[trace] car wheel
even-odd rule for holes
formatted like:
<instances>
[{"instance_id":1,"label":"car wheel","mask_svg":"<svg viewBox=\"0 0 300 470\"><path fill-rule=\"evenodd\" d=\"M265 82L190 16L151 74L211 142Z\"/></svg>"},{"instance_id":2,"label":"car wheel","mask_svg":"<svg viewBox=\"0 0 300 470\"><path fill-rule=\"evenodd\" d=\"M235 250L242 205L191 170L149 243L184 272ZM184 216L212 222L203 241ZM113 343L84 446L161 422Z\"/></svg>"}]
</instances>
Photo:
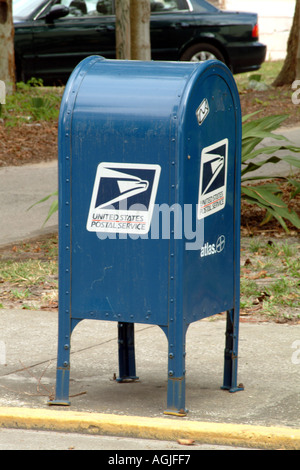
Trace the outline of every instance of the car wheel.
<instances>
[{"instance_id":1,"label":"car wheel","mask_svg":"<svg viewBox=\"0 0 300 470\"><path fill-rule=\"evenodd\" d=\"M209 44L204 43L200 43L192 46L187 49L182 55L180 59L182 61L203 62L207 60L217 59L225 63L224 57L218 49L214 46Z\"/></svg>"}]
</instances>

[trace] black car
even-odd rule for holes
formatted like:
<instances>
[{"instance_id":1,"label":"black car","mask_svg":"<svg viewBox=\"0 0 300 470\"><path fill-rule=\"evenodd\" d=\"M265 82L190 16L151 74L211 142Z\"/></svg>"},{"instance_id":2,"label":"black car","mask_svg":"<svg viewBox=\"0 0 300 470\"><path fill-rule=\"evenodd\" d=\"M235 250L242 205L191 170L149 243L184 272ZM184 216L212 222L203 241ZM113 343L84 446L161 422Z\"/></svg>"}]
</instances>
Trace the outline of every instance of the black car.
<instances>
[{"instance_id":1,"label":"black car","mask_svg":"<svg viewBox=\"0 0 300 470\"><path fill-rule=\"evenodd\" d=\"M41 78L46 82L65 83L75 66L85 57L96 54L108 58L115 58L115 0L13 0L13 12L15 31L15 51L17 80L26 81L32 77ZM202 61L212 58L216 58L226 63L234 74L258 69L265 59L266 47L258 41L258 19L256 13L229 12L220 10L205 0L151 0L151 48L152 60L163 60Z\"/></svg>"}]
</instances>

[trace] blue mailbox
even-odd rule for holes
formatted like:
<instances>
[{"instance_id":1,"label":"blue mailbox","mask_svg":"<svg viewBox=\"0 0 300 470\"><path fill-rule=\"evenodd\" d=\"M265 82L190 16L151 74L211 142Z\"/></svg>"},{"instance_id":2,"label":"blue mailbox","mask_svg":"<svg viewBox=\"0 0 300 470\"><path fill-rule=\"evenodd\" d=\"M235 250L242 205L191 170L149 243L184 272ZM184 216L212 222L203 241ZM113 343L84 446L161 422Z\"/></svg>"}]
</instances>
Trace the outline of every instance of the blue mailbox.
<instances>
[{"instance_id":1,"label":"blue mailbox","mask_svg":"<svg viewBox=\"0 0 300 470\"><path fill-rule=\"evenodd\" d=\"M241 115L238 91L230 71L219 60L202 63L148 62L108 60L93 55L80 63L71 75L62 100L59 125L59 320L56 395L53 404L69 405L69 383L71 334L75 326L83 319L115 321L118 327L119 367L119 381L136 379L134 340L134 323L159 325L165 333L168 343L168 384L166 413L185 415L185 335L190 323L223 312L227 312L223 388L237 392L237 370L239 310Z\"/></svg>"}]
</instances>

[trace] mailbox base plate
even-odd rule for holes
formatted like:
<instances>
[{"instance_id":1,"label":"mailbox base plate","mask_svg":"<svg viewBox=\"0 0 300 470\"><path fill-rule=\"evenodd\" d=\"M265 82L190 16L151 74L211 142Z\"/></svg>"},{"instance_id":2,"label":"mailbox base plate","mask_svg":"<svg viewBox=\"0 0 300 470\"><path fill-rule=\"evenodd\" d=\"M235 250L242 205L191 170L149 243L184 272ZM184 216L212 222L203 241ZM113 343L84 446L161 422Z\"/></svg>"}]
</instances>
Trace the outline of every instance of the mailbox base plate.
<instances>
[{"instance_id":1,"label":"mailbox base plate","mask_svg":"<svg viewBox=\"0 0 300 470\"><path fill-rule=\"evenodd\" d=\"M243 386L231 387L221 386L220 388L223 390L227 390L231 393L234 393L239 391L243 391L244 389L244 387Z\"/></svg>"},{"instance_id":2,"label":"mailbox base plate","mask_svg":"<svg viewBox=\"0 0 300 470\"><path fill-rule=\"evenodd\" d=\"M48 405L50 406L54 405L52 406L70 406L71 404L71 402L69 401L53 400L49 400L51 401L48 401Z\"/></svg>"},{"instance_id":3,"label":"mailbox base plate","mask_svg":"<svg viewBox=\"0 0 300 470\"><path fill-rule=\"evenodd\" d=\"M187 415L188 411L188 410L172 411L166 410L165 412L164 410L164 415L170 415L180 417L185 417Z\"/></svg>"}]
</instances>

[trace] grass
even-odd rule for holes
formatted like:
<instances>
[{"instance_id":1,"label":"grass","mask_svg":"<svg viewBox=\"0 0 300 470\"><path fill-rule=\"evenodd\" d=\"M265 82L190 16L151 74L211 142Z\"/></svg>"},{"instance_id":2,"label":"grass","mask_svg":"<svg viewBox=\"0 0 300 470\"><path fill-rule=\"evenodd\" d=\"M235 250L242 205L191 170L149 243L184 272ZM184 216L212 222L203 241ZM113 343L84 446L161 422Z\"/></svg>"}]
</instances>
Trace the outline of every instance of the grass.
<instances>
[{"instance_id":1,"label":"grass","mask_svg":"<svg viewBox=\"0 0 300 470\"><path fill-rule=\"evenodd\" d=\"M6 126L15 126L24 123L28 123L41 120L45 121L58 120L59 109L64 88L62 87L44 87L42 81L33 78L26 83L20 82L16 83L16 91L12 94L6 96L6 105L0 105L0 117Z\"/></svg>"},{"instance_id":2,"label":"grass","mask_svg":"<svg viewBox=\"0 0 300 470\"><path fill-rule=\"evenodd\" d=\"M9 260L1 262L1 277L3 282L7 281L11 283L25 288L25 290L40 283L46 283L50 277L57 276L57 265L56 261L51 260L47 261L35 260L29 260L18 262Z\"/></svg>"},{"instance_id":3,"label":"grass","mask_svg":"<svg viewBox=\"0 0 300 470\"><path fill-rule=\"evenodd\" d=\"M300 321L300 260L299 253L300 245L299 240L288 239L278 242L271 241L264 238L257 238L253 240L243 239L242 244L241 281L241 308L244 315L251 314L254 310L267 319L273 319L280 322L287 321Z\"/></svg>"},{"instance_id":4,"label":"grass","mask_svg":"<svg viewBox=\"0 0 300 470\"><path fill-rule=\"evenodd\" d=\"M7 248L3 248L0 253L0 308L21 308L25 309L44 308L50 308L57 307L58 285L58 272L57 255L58 247L56 234L42 239L17 245Z\"/></svg>"},{"instance_id":5,"label":"grass","mask_svg":"<svg viewBox=\"0 0 300 470\"><path fill-rule=\"evenodd\" d=\"M239 91L242 91L248 87L252 77L256 78L257 80L260 76L259 81L267 85L271 85L281 70L284 60L279 60L277 61L268 61L264 62L262 66L258 71L254 72L248 72L240 74L236 74L234 77L238 87ZM274 92L276 95L276 90Z\"/></svg>"},{"instance_id":6,"label":"grass","mask_svg":"<svg viewBox=\"0 0 300 470\"><path fill-rule=\"evenodd\" d=\"M3 287L0 296L2 308L14 306L24 308L22 309L41 308L46 307L49 302L57 301L58 287L58 270L56 260L43 261L39 260L28 260L20 262L8 260L1 262L1 267L0 271L1 275L0 281Z\"/></svg>"}]
</instances>

